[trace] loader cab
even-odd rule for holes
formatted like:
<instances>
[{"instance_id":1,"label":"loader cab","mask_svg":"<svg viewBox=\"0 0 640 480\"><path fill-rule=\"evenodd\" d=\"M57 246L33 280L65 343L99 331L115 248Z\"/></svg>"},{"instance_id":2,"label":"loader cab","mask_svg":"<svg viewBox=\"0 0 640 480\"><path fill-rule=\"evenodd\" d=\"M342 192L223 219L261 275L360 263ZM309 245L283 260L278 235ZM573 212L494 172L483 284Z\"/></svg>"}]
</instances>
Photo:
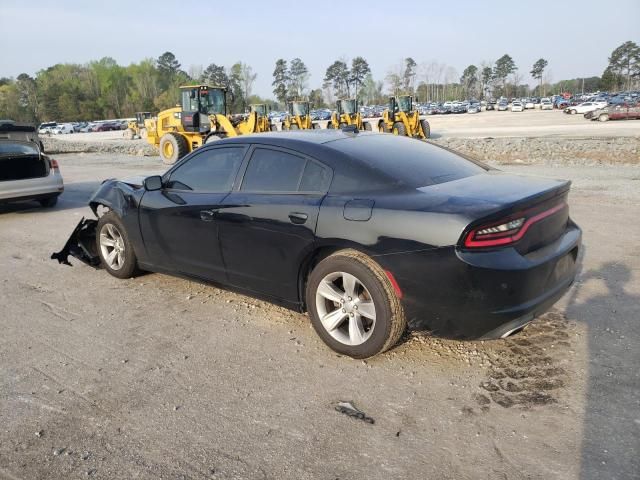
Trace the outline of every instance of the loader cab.
<instances>
[{"instance_id":1,"label":"loader cab","mask_svg":"<svg viewBox=\"0 0 640 480\"><path fill-rule=\"evenodd\" d=\"M310 110L310 106L309 102L291 102L289 105L289 115L296 116L305 117L309 114Z\"/></svg>"},{"instance_id":2,"label":"loader cab","mask_svg":"<svg viewBox=\"0 0 640 480\"><path fill-rule=\"evenodd\" d=\"M144 126L144 122L146 119L150 119L152 115L151 114L150 112L136 112L135 116L136 120L136 123L139 128L143 128Z\"/></svg>"},{"instance_id":3,"label":"loader cab","mask_svg":"<svg viewBox=\"0 0 640 480\"><path fill-rule=\"evenodd\" d=\"M409 95L403 95L398 97L393 101L397 101L397 111L408 113L413 111L412 105L413 97Z\"/></svg>"},{"instance_id":4,"label":"loader cab","mask_svg":"<svg viewBox=\"0 0 640 480\"><path fill-rule=\"evenodd\" d=\"M336 109L339 116L340 115L345 114L352 115L356 113L358 108L357 101L354 99L347 99L345 100L341 100L337 101L336 105Z\"/></svg>"},{"instance_id":5,"label":"loader cab","mask_svg":"<svg viewBox=\"0 0 640 480\"><path fill-rule=\"evenodd\" d=\"M181 122L183 127L186 132L191 132L206 133L211 130L211 123L209 116L220 114L226 115L226 89L218 87L211 87L204 85L181 87Z\"/></svg>"},{"instance_id":6,"label":"loader cab","mask_svg":"<svg viewBox=\"0 0 640 480\"><path fill-rule=\"evenodd\" d=\"M262 117L266 117L267 115L267 108L266 104L253 104L251 105L250 106L250 111L251 113L256 112L258 116Z\"/></svg>"}]
</instances>

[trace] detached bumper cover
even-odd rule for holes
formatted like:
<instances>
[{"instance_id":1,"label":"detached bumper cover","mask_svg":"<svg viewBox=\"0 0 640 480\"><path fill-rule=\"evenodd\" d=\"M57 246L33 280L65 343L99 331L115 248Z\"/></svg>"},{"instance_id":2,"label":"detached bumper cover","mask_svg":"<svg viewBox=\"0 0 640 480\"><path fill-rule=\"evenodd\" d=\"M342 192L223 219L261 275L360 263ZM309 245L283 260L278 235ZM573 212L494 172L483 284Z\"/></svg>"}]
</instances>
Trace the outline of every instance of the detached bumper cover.
<instances>
[{"instance_id":1,"label":"detached bumper cover","mask_svg":"<svg viewBox=\"0 0 640 480\"><path fill-rule=\"evenodd\" d=\"M97 220L87 219L83 217L73 231L62 250L51 255L51 260L56 260L61 264L72 266L68 258L70 255L93 267L98 267L100 263L100 259L96 250L96 232Z\"/></svg>"}]
</instances>

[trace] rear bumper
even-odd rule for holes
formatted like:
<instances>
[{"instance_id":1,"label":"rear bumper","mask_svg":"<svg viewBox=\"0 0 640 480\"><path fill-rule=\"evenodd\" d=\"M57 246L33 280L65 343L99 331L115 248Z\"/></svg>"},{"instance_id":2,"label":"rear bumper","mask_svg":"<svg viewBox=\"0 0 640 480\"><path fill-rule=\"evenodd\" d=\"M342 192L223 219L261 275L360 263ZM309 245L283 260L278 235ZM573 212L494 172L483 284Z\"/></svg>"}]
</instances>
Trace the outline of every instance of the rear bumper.
<instances>
[{"instance_id":1,"label":"rear bumper","mask_svg":"<svg viewBox=\"0 0 640 480\"><path fill-rule=\"evenodd\" d=\"M47 176L20 180L12 180L4 182L0 182L0 203L4 203L34 199L44 198L59 195L64 191L63 181L62 176L58 173L51 173Z\"/></svg>"},{"instance_id":2,"label":"rear bumper","mask_svg":"<svg viewBox=\"0 0 640 480\"><path fill-rule=\"evenodd\" d=\"M566 291L574 281L578 267L578 260L581 247L581 230L574 224L555 242L529 255L520 255L513 247L483 252L462 251L452 247L377 257L382 266L393 274L403 293L402 303L411 328L430 330L434 335L457 339L482 339L499 338L511 331L520 328L549 309Z\"/></svg>"}]
</instances>

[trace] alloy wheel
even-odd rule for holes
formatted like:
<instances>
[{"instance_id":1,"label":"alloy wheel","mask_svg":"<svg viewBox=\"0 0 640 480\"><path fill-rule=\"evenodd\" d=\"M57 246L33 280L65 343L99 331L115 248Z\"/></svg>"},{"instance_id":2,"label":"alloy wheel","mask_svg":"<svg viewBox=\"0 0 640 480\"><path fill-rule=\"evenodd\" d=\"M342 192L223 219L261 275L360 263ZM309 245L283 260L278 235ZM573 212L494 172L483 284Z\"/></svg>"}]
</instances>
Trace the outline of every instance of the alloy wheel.
<instances>
[{"instance_id":1,"label":"alloy wheel","mask_svg":"<svg viewBox=\"0 0 640 480\"><path fill-rule=\"evenodd\" d=\"M107 266L113 270L120 270L123 266L126 260L125 253L125 246L124 239L116 226L110 223L105 223L102 228L100 234L100 247L102 256Z\"/></svg>"},{"instance_id":2,"label":"alloy wheel","mask_svg":"<svg viewBox=\"0 0 640 480\"><path fill-rule=\"evenodd\" d=\"M320 321L325 330L337 341L346 345L354 346L363 344L370 338L374 330L376 322L376 310L374 302L368 290L358 278L351 274L344 272L332 272L323 278L316 290L316 306Z\"/></svg>"}]
</instances>

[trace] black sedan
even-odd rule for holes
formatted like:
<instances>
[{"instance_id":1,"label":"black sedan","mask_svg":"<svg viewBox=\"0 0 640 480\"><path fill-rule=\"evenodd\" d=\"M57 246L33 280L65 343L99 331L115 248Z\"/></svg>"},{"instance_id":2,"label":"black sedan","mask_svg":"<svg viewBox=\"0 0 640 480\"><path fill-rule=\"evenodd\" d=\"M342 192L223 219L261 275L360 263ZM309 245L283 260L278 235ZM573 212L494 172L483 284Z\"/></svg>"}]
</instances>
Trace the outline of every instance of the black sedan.
<instances>
[{"instance_id":1,"label":"black sedan","mask_svg":"<svg viewBox=\"0 0 640 480\"><path fill-rule=\"evenodd\" d=\"M461 339L500 338L519 330L558 300L574 280L582 232L570 218L567 203L570 182L506 174L429 143L389 134L318 130L303 132L271 133L230 138L197 149L165 173L138 181L106 180L89 201L99 220L82 220L61 252L51 256L65 263L69 253L94 266L101 265L115 277L127 278L142 270L168 273L223 285L309 313L316 332L335 351L358 358L370 357L395 345L409 321L442 336Z\"/></svg>"}]
</instances>

